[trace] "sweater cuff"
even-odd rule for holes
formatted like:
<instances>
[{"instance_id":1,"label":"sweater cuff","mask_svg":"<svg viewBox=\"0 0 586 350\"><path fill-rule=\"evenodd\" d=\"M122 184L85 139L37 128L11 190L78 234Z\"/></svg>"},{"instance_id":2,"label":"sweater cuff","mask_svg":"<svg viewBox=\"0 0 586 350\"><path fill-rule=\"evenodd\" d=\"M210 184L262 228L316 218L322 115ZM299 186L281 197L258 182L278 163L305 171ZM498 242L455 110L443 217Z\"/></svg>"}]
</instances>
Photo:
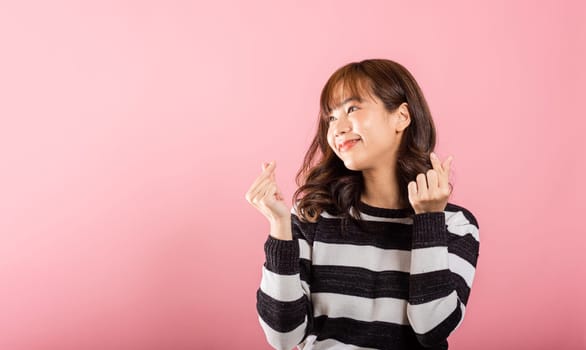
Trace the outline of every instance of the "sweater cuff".
<instances>
[{"instance_id":1,"label":"sweater cuff","mask_svg":"<svg viewBox=\"0 0 586 350\"><path fill-rule=\"evenodd\" d=\"M412 248L414 249L438 246L447 246L447 233L445 221L445 216L444 212L426 212L428 213L415 214L413 218L413 231Z\"/></svg>"},{"instance_id":2,"label":"sweater cuff","mask_svg":"<svg viewBox=\"0 0 586 350\"><path fill-rule=\"evenodd\" d=\"M297 239L289 240L283 240L277 239L269 235L265 243L264 247L266 258L265 267L272 272L284 275L292 275L300 272L299 263L299 244Z\"/></svg>"}]
</instances>

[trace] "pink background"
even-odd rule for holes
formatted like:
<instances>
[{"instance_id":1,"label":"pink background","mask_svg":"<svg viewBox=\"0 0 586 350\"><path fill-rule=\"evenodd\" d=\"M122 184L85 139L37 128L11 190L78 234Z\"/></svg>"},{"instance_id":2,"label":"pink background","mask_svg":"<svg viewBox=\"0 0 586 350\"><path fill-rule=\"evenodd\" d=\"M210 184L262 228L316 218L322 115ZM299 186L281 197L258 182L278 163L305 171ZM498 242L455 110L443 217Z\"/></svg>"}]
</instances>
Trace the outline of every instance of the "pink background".
<instances>
[{"instance_id":1,"label":"pink background","mask_svg":"<svg viewBox=\"0 0 586 350\"><path fill-rule=\"evenodd\" d=\"M366 58L383 57L401 62L414 74L426 96L438 127L438 152L442 158L454 154L452 202L468 207L478 218L482 240L477 274L464 323L450 338L451 349L586 349L586 294L584 208L585 111L586 7L582 1L439 1L239 1L4 1L0 2L0 349L269 349L257 320L255 298L264 257L262 247L268 233L268 221L245 201L244 195L261 170L261 161L277 160L277 179L288 198L295 191L294 176L313 134L320 90L331 73L345 63Z\"/></svg>"}]
</instances>

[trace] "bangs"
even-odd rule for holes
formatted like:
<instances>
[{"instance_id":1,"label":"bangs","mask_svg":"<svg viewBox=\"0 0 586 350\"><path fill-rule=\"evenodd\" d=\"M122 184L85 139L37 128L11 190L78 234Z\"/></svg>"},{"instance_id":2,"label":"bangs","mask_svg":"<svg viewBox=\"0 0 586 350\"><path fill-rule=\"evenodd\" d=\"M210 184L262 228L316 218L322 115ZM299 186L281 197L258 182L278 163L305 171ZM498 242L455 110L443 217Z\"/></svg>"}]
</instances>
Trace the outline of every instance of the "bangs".
<instances>
[{"instance_id":1,"label":"bangs","mask_svg":"<svg viewBox=\"0 0 586 350\"><path fill-rule=\"evenodd\" d=\"M372 98L372 89L370 81L363 73L351 67L345 67L346 69L334 73L324 87L320 101L320 112L322 119L326 120L332 111L342 106L343 101L349 98L355 98L360 102L368 97Z\"/></svg>"}]
</instances>

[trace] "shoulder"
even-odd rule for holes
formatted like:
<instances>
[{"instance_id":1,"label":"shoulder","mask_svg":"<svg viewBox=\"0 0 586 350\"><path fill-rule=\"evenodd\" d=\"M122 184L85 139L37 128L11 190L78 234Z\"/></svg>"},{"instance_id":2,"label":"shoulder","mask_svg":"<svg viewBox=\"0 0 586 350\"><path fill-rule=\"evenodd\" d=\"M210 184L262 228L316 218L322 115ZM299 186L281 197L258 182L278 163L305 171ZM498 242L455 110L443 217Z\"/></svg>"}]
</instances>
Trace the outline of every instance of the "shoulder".
<instances>
[{"instance_id":1,"label":"shoulder","mask_svg":"<svg viewBox=\"0 0 586 350\"><path fill-rule=\"evenodd\" d=\"M464 207L453 203L448 203L444 210L446 227L449 233L459 237L465 237L470 235L476 243L480 242L478 221L471 211Z\"/></svg>"},{"instance_id":2,"label":"shoulder","mask_svg":"<svg viewBox=\"0 0 586 350\"><path fill-rule=\"evenodd\" d=\"M477 228L479 228L478 222L474 214L468 209L460 205L453 203L449 202L444 210L446 217L446 222L458 222L464 224L464 223L473 225Z\"/></svg>"},{"instance_id":3,"label":"shoulder","mask_svg":"<svg viewBox=\"0 0 586 350\"><path fill-rule=\"evenodd\" d=\"M296 202L291 209L291 222L293 231L293 235L306 240L310 242L313 242L317 226L322 216L320 214L316 221L312 222L304 220L299 211L297 206L298 202Z\"/></svg>"},{"instance_id":4,"label":"shoulder","mask_svg":"<svg viewBox=\"0 0 586 350\"><path fill-rule=\"evenodd\" d=\"M325 210L322 210L315 220L315 221L312 222L306 221L305 222L302 216L298 207L298 202L296 202L292 207L290 213L291 211L291 216L293 220L301 221L305 223L313 225L317 225L318 223L324 219L333 218L339 218L338 216L332 215Z\"/></svg>"}]
</instances>

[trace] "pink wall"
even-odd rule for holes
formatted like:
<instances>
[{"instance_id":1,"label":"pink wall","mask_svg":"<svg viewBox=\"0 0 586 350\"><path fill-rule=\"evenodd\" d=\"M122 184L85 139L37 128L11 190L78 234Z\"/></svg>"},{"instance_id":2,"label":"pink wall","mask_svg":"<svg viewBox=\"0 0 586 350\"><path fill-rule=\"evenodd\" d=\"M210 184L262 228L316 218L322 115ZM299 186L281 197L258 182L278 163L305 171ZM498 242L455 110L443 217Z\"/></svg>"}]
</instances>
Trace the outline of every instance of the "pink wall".
<instances>
[{"instance_id":1,"label":"pink wall","mask_svg":"<svg viewBox=\"0 0 586 350\"><path fill-rule=\"evenodd\" d=\"M295 188L293 178L314 130L319 91L334 69L353 60L382 56L403 63L415 76L427 97L438 128L440 157L453 153L454 201L471 209L480 222L482 243L476 280L463 326L451 337L451 349L586 349L586 344L585 269L584 197L584 166L586 28L583 1L541 1L433 2L349 1L106 1L1 1L0 10L0 349L67 349L269 349L256 317L255 298L269 223L244 200L244 194L261 169L261 161L277 159L277 176L286 195L291 196Z\"/></svg>"}]
</instances>

